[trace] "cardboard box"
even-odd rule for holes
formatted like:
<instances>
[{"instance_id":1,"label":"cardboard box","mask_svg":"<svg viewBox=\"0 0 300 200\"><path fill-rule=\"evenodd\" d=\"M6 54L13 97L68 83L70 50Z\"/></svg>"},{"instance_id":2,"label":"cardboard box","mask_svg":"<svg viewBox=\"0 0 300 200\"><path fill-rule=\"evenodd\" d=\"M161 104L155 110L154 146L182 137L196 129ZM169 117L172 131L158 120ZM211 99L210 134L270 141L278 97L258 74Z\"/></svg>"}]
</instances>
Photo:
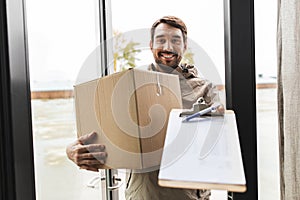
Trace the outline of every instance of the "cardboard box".
<instances>
[{"instance_id":1,"label":"cardboard box","mask_svg":"<svg viewBox=\"0 0 300 200\"><path fill-rule=\"evenodd\" d=\"M74 86L75 96L76 115L78 136L84 135L94 131L98 133L97 143L105 144L108 155L106 162L103 168L125 169L143 169L160 165L161 157L169 115L172 108L182 108L180 88L178 76L169 74L135 69L130 69L125 71L117 73L101 78Z\"/></svg>"}]
</instances>

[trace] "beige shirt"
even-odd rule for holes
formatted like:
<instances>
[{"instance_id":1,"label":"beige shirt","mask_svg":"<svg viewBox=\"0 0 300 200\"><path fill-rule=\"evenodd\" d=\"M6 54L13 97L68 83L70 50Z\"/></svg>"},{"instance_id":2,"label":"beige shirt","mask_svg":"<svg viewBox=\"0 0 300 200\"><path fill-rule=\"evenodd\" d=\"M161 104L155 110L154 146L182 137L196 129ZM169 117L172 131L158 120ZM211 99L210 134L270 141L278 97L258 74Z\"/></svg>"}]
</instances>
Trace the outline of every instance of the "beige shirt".
<instances>
[{"instance_id":1,"label":"beige shirt","mask_svg":"<svg viewBox=\"0 0 300 200\"><path fill-rule=\"evenodd\" d=\"M149 172L139 173L131 171L127 175L125 195L127 200L178 200L192 200L197 199L204 200L208 200L210 195L210 190L196 190L182 189L170 188L162 187L158 185L158 174L159 170L153 170ZM166 73L177 74L179 77L181 91L182 97L183 108L192 108L193 104L202 96L207 104L211 104L214 102L219 101L218 94L216 89L211 82L198 77L198 73L196 68L191 65L183 65L179 66L175 69L168 67L161 67L157 65L151 64L147 70L153 71L157 71Z\"/></svg>"}]
</instances>

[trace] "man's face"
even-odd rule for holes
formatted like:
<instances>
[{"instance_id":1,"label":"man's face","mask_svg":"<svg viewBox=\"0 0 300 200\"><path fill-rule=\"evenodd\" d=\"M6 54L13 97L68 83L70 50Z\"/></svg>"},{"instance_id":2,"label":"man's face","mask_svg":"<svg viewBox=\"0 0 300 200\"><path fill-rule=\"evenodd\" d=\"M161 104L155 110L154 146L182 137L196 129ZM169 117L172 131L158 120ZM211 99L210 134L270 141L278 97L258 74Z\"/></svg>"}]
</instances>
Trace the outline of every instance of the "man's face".
<instances>
[{"instance_id":1,"label":"man's face","mask_svg":"<svg viewBox=\"0 0 300 200\"><path fill-rule=\"evenodd\" d=\"M153 38L153 41L150 41L150 47L152 51L155 61L157 64L161 64L172 67L174 68L178 66L186 49L186 44L183 39L183 35L180 29L176 28L164 23L161 23L156 27Z\"/></svg>"}]
</instances>

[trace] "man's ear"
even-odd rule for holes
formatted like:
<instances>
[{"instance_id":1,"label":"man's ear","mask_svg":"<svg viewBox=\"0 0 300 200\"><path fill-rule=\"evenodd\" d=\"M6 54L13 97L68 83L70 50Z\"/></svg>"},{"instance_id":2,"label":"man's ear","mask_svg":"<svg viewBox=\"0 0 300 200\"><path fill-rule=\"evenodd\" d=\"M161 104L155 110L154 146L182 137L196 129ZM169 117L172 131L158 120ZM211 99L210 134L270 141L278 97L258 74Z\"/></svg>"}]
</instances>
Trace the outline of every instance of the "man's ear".
<instances>
[{"instance_id":1,"label":"man's ear","mask_svg":"<svg viewBox=\"0 0 300 200\"><path fill-rule=\"evenodd\" d=\"M153 48L153 43L151 39L149 44L151 51Z\"/></svg>"},{"instance_id":2,"label":"man's ear","mask_svg":"<svg viewBox=\"0 0 300 200\"><path fill-rule=\"evenodd\" d=\"M185 42L184 45L184 53L187 49L187 42Z\"/></svg>"}]
</instances>

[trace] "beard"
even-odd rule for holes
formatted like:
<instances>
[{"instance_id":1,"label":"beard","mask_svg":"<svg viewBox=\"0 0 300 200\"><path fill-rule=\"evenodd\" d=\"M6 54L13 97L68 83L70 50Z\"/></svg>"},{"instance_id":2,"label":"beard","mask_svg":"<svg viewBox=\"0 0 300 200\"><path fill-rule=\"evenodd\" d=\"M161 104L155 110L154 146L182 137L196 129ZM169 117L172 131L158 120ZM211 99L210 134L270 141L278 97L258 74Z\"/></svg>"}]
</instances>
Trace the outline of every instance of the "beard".
<instances>
[{"instance_id":1,"label":"beard","mask_svg":"<svg viewBox=\"0 0 300 200\"><path fill-rule=\"evenodd\" d=\"M153 54L154 58L156 63L163 66L167 66L169 67L176 68L179 64L182 58L181 55L174 51L164 51L156 50Z\"/></svg>"}]
</instances>

